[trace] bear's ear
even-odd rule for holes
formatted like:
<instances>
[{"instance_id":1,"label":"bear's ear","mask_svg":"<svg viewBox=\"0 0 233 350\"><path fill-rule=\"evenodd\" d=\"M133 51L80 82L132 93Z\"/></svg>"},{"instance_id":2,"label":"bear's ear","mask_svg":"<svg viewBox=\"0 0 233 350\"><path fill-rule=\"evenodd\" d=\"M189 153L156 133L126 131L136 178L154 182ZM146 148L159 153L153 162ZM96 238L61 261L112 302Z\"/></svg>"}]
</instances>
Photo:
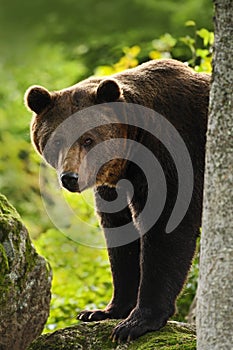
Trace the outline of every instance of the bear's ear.
<instances>
[{"instance_id":1,"label":"bear's ear","mask_svg":"<svg viewBox=\"0 0 233 350\"><path fill-rule=\"evenodd\" d=\"M116 80L112 79L105 79L107 80L103 80L99 85L97 89L97 98L99 102L114 102L118 100L121 95L121 90Z\"/></svg>"},{"instance_id":2,"label":"bear's ear","mask_svg":"<svg viewBox=\"0 0 233 350\"><path fill-rule=\"evenodd\" d=\"M32 111L38 114L39 114L51 103L52 99L51 95L48 90L40 86L32 86L26 91L25 96L25 103L28 108Z\"/></svg>"}]
</instances>

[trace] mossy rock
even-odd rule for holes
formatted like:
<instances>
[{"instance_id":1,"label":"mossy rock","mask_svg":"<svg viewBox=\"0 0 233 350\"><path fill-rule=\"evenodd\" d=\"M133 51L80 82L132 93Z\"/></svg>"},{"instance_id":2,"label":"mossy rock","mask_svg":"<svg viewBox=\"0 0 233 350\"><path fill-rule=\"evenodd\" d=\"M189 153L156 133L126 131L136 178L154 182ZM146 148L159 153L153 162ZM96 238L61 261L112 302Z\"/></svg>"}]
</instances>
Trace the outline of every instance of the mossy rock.
<instances>
[{"instance_id":1,"label":"mossy rock","mask_svg":"<svg viewBox=\"0 0 233 350\"><path fill-rule=\"evenodd\" d=\"M151 350L155 349L170 350L192 350L196 349L196 342L195 327L188 324L175 322L170 322L162 329L160 331L147 333L147 334L132 342L121 344L113 343L109 338L113 328L116 326L119 321L111 320L106 321L90 323L81 323L76 326L69 327L50 333L42 335L38 338L29 346L28 350L83 350L121 350L125 349L132 350Z\"/></svg>"},{"instance_id":2,"label":"mossy rock","mask_svg":"<svg viewBox=\"0 0 233 350\"><path fill-rule=\"evenodd\" d=\"M9 350L24 350L42 331L48 316L49 312L51 293L51 270L45 259L38 255L31 242L27 231L15 209L10 205L5 197L0 194L0 349Z\"/></svg>"}]
</instances>

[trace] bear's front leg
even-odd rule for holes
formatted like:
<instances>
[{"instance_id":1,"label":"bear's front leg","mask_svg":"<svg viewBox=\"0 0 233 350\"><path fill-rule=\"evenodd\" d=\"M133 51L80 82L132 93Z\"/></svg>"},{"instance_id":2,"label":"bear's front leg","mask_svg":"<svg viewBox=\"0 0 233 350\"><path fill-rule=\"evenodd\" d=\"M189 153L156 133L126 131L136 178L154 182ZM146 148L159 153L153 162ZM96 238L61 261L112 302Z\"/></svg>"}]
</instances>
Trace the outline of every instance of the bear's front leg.
<instances>
[{"instance_id":1,"label":"bear's front leg","mask_svg":"<svg viewBox=\"0 0 233 350\"><path fill-rule=\"evenodd\" d=\"M188 233L184 224L183 228L179 227L179 231L168 234L163 231L158 227L151 230L143 236L142 241L141 279L137 305L126 319L117 325L112 334L112 341L129 341L135 339L149 331L154 331L158 330L165 325L167 321L175 312L175 302L177 297L181 290L189 269L195 248L195 233Z\"/></svg>"},{"instance_id":2,"label":"bear's front leg","mask_svg":"<svg viewBox=\"0 0 233 350\"><path fill-rule=\"evenodd\" d=\"M137 241L124 246L112 248L108 248L108 252L111 266L113 282L113 295L112 299L104 310L84 310L78 315L78 319L85 322L98 321L108 319L122 319L127 317L132 309L135 307L137 301L137 297L139 281L139 245Z\"/></svg>"},{"instance_id":3,"label":"bear's front leg","mask_svg":"<svg viewBox=\"0 0 233 350\"><path fill-rule=\"evenodd\" d=\"M113 242L112 232L107 230L109 228L121 227L132 221L130 210L127 207L123 210L116 213L104 213L99 211L101 222L105 234L112 274L113 284L113 295L112 299L104 310L84 310L77 318L86 322L103 320L106 319L119 319L126 318L135 306L137 302L138 289L140 276L139 256L140 252L140 247L137 230L135 228L135 240L131 243L121 246L111 246ZM114 200L116 193L115 189L104 186L97 189L101 196L101 197L108 201ZM96 200L97 211L99 209L98 204L98 200ZM117 243L117 239L114 239L115 243Z\"/></svg>"}]
</instances>

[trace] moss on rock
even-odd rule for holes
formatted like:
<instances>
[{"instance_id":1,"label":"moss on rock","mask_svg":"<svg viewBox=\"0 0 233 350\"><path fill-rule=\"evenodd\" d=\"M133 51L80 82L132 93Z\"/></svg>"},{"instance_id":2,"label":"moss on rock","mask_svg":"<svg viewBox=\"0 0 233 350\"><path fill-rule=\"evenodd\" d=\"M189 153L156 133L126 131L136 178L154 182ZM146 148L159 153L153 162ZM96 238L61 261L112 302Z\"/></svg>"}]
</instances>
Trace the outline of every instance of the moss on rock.
<instances>
[{"instance_id":1,"label":"moss on rock","mask_svg":"<svg viewBox=\"0 0 233 350\"><path fill-rule=\"evenodd\" d=\"M0 213L1 215L6 214L14 217L20 219L20 217L19 215L13 206L7 201L6 197L1 194L0 195Z\"/></svg>"},{"instance_id":2,"label":"moss on rock","mask_svg":"<svg viewBox=\"0 0 233 350\"><path fill-rule=\"evenodd\" d=\"M119 321L111 320L106 321L90 323L81 323L76 326L69 327L50 333L43 335L38 338L29 346L28 350L74 350L79 349L92 350L121 350L125 349L132 350L152 350L156 349L171 350L192 350L196 349L196 339L195 330L193 326L184 323L170 322L162 329L160 331L147 333L147 334L132 342L121 344L113 343L109 338L113 328L116 326Z\"/></svg>"},{"instance_id":3,"label":"moss on rock","mask_svg":"<svg viewBox=\"0 0 233 350\"><path fill-rule=\"evenodd\" d=\"M28 233L15 209L9 204L4 196L0 195L0 349L9 350L23 350L41 333L49 313L51 281L51 270L44 258L38 255L31 243Z\"/></svg>"}]
</instances>

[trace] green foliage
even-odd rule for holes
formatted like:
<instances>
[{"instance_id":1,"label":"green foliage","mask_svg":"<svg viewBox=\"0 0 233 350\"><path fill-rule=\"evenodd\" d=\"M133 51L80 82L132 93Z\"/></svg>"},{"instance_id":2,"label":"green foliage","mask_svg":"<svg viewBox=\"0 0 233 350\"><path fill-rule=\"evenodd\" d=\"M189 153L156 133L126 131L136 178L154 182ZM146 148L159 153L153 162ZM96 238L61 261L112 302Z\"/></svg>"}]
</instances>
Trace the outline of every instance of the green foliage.
<instances>
[{"instance_id":1,"label":"green foliage","mask_svg":"<svg viewBox=\"0 0 233 350\"><path fill-rule=\"evenodd\" d=\"M139 64L138 57L139 53L141 52L141 48L137 45L130 47L124 47L122 50L124 55L119 59L119 61L110 66L111 65L98 66L95 70L95 75L98 76L110 75L121 71L127 69L135 67Z\"/></svg>"},{"instance_id":2,"label":"green foliage","mask_svg":"<svg viewBox=\"0 0 233 350\"><path fill-rule=\"evenodd\" d=\"M86 308L103 308L110 299L112 290L110 269L106 250L95 249L79 245L65 236L60 232L54 229L50 229L39 237L34 243L39 253L49 260L52 267L53 273L52 302L50 315L44 331L63 327L77 323L76 317L79 312Z\"/></svg>"},{"instance_id":3,"label":"green foliage","mask_svg":"<svg viewBox=\"0 0 233 350\"><path fill-rule=\"evenodd\" d=\"M188 35L176 38L168 33L161 35L158 39L154 39L148 47L141 47L138 45L123 48L123 55L119 60L119 61L110 65L106 65L100 66L95 69L95 75L100 76L108 75L116 73L125 69L132 68L136 66L143 61L151 59L172 58L178 59L184 55L185 55L185 61L198 72L202 72L211 73L212 48L214 39L214 33L204 28L197 30L195 21L186 21L185 26L193 28L192 36Z\"/></svg>"},{"instance_id":4,"label":"green foliage","mask_svg":"<svg viewBox=\"0 0 233 350\"><path fill-rule=\"evenodd\" d=\"M189 311L190 306L194 298L196 293L198 276L199 270L199 253L200 243L199 239L198 239L196 251L196 254L193 260L193 264L192 265L188 276L187 281L183 290L177 301L177 311L173 318L174 320L183 322L184 321L185 321Z\"/></svg>"},{"instance_id":5,"label":"green foliage","mask_svg":"<svg viewBox=\"0 0 233 350\"><path fill-rule=\"evenodd\" d=\"M56 89L70 85L85 74L86 69L84 65L73 60L68 60L61 45L57 45L52 48L46 44L39 47L19 65L15 65L14 58L7 60L0 65L0 75L6 83L0 86L0 143L5 146L1 147L0 162L0 184L1 190L11 201L23 217L25 223L34 236L44 231L51 225L47 217L44 213L44 210L40 195L39 182L39 167L41 160L34 150L30 143L29 126L31 115L27 112L23 103L23 96L24 92L29 85L37 83L41 85L45 85L49 88ZM35 220L37 216L39 220Z\"/></svg>"},{"instance_id":6,"label":"green foliage","mask_svg":"<svg viewBox=\"0 0 233 350\"><path fill-rule=\"evenodd\" d=\"M91 54L91 51L103 47L113 48L118 42L122 46L151 41L165 32L175 33L182 36L183 29L181 24L191 18L196 21L199 27L212 28L212 7L209 0L165 0L161 1L147 0L120 0L113 2L106 0L99 1L93 0L70 0L66 1L62 0L52 0L48 1L44 0L35 0L33 3L29 0L21 0L20 2L4 1L1 0L0 25L0 32L5 34L0 38L3 43L13 42L15 51L30 43L31 44L35 41L51 43L62 43L66 44L70 51L74 47L82 51L88 51L88 55L91 59L92 63L96 65L98 58L95 54ZM110 61L103 55L105 62Z\"/></svg>"},{"instance_id":7,"label":"green foliage","mask_svg":"<svg viewBox=\"0 0 233 350\"><path fill-rule=\"evenodd\" d=\"M187 36L180 38L180 42L181 41L188 46L192 54L192 58L189 60L189 64L194 67L196 71L201 72L211 73L212 68L211 64L212 58L212 48L214 41L214 33L204 28L197 30L195 21L187 21L186 26L194 28L193 37Z\"/></svg>"}]
</instances>

